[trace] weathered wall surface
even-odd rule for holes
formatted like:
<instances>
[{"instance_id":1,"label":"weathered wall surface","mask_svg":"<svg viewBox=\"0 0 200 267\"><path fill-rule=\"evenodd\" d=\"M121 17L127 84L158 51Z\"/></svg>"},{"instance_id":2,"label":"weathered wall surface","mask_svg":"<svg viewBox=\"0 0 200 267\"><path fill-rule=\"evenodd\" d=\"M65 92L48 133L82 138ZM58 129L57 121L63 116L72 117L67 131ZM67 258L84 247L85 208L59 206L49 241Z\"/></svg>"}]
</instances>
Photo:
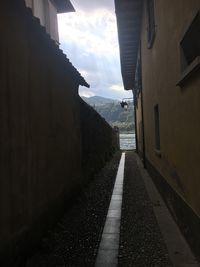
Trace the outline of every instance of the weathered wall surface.
<instances>
[{"instance_id":1,"label":"weathered wall surface","mask_svg":"<svg viewBox=\"0 0 200 267\"><path fill-rule=\"evenodd\" d=\"M191 75L187 82L181 88L176 85L181 76L181 60L180 43L184 34L200 7L199 0L180 0L171 2L162 0L164 1L155 1L155 17L156 33L154 42L151 49L147 49L147 19L146 8L144 11L144 15L142 33L142 74L144 109L145 142L146 148L146 156L148 161L167 182L180 197L193 211L198 216L200 216L200 196L199 192L200 184L200 170L199 166L200 158L200 105L200 79L199 70L193 75ZM154 107L157 103L159 105L160 115L160 128L161 158L155 152L155 138Z\"/></svg>"},{"instance_id":2,"label":"weathered wall surface","mask_svg":"<svg viewBox=\"0 0 200 267\"><path fill-rule=\"evenodd\" d=\"M58 41L59 41L58 31L57 12L56 7L54 6L50 0L25 0L26 5L31 8L35 17L39 18L41 25L45 27L47 32L48 32L53 40Z\"/></svg>"},{"instance_id":3,"label":"weathered wall surface","mask_svg":"<svg viewBox=\"0 0 200 267\"><path fill-rule=\"evenodd\" d=\"M113 130L110 126L95 110L81 99L80 100L81 123L82 153L82 172L86 183L91 178L94 173L98 171L105 163L106 161L110 159L114 152L119 149L119 134Z\"/></svg>"},{"instance_id":4,"label":"weathered wall surface","mask_svg":"<svg viewBox=\"0 0 200 267\"><path fill-rule=\"evenodd\" d=\"M48 4L49 6L48 5L49 13L49 32L53 39L59 42L58 24L57 15L57 10L50 0Z\"/></svg>"},{"instance_id":5,"label":"weathered wall surface","mask_svg":"<svg viewBox=\"0 0 200 267\"><path fill-rule=\"evenodd\" d=\"M32 19L26 8L17 1L6 1L1 5L0 16L0 29L1 33L0 54L0 175L0 262L2 259L1 255L7 253L17 266L17 259L13 256L20 251L21 245L25 247L40 236L43 231L52 223L64 206L68 205L68 200L76 191L80 183L81 157L80 150L81 144L78 88L79 84L72 72L70 66L65 57L56 47L36 21Z\"/></svg>"}]
</instances>

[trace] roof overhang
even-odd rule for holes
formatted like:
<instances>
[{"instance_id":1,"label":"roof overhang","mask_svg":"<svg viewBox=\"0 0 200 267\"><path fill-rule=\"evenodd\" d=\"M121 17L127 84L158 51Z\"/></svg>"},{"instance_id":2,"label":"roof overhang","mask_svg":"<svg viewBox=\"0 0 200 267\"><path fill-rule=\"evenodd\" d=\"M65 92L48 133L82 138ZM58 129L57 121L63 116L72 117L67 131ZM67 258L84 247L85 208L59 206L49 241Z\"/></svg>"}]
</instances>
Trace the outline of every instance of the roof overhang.
<instances>
[{"instance_id":1,"label":"roof overhang","mask_svg":"<svg viewBox=\"0 0 200 267\"><path fill-rule=\"evenodd\" d=\"M125 90L132 90L134 87L135 73L136 69L138 52L140 41L141 22L142 18L143 0L115 0L115 9L117 20L118 32L119 46L120 50L121 70L123 82Z\"/></svg>"},{"instance_id":2,"label":"roof overhang","mask_svg":"<svg viewBox=\"0 0 200 267\"><path fill-rule=\"evenodd\" d=\"M75 10L73 6L70 1L71 0L51 0L52 4L53 3L57 10L57 13L75 12Z\"/></svg>"}]
</instances>

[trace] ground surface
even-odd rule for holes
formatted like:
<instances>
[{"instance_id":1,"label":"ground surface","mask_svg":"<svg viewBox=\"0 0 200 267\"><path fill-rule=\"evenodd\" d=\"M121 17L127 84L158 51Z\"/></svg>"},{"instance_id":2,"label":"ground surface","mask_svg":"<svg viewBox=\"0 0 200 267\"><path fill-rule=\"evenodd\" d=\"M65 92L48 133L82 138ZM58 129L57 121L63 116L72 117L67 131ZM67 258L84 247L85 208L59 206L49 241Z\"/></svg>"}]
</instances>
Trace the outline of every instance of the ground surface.
<instances>
[{"instance_id":1,"label":"ground surface","mask_svg":"<svg viewBox=\"0 0 200 267\"><path fill-rule=\"evenodd\" d=\"M42 243L42 249L27 262L27 267L56 267L60 266L65 267L87 267L94 266L98 247L106 216L112 192L121 153L117 153L114 157L102 170L99 174L95 176L93 180L88 187L85 188L84 192L70 210L65 215L54 230Z\"/></svg>"},{"instance_id":2,"label":"ground surface","mask_svg":"<svg viewBox=\"0 0 200 267\"><path fill-rule=\"evenodd\" d=\"M98 249L112 193L121 153L117 153L114 157L102 170L84 190L80 197L66 214L47 238L43 240L41 249L27 263L26 267L94 267ZM120 231L119 258L118 267L171 267L172 263L170 262L168 252L155 216L153 208L154 207L147 194L141 170L136 160L136 154L132 151L127 151L125 158L124 183L121 224ZM104 265L102 267L109 267Z\"/></svg>"},{"instance_id":3,"label":"ground surface","mask_svg":"<svg viewBox=\"0 0 200 267\"><path fill-rule=\"evenodd\" d=\"M120 240L119 261L119 267L133 266L136 267L165 267L172 266L169 259L167 250L160 231L153 211L152 205L147 194L143 180L141 177L135 157L133 152L127 152L125 160L124 189L122 207L122 211Z\"/></svg>"}]
</instances>

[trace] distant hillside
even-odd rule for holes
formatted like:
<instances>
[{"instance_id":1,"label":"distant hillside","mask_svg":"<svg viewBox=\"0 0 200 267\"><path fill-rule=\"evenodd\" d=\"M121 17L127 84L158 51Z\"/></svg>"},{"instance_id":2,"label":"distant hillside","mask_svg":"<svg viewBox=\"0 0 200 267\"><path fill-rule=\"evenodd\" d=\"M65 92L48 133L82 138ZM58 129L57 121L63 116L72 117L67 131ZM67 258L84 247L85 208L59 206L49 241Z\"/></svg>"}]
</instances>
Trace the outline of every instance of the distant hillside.
<instances>
[{"instance_id":1,"label":"distant hillside","mask_svg":"<svg viewBox=\"0 0 200 267\"><path fill-rule=\"evenodd\" d=\"M95 96L91 97L82 97L83 100L90 105L100 105L109 103L118 102L118 100L110 99L111 98L106 98L99 96Z\"/></svg>"},{"instance_id":2,"label":"distant hillside","mask_svg":"<svg viewBox=\"0 0 200 267\"><path fill-rule=\"evenodd\" d=\"M120 131L121 132L134 131L134 108L133 103L129 102L128 110L123 110L125 109L121 108L120 101L112 99L105 98L97 96L93 96L95 97L86 98L88 97L82 97L84 101L93 107L101 116L105 118L105 119L112 127L116 126L119 127Z\"/></svg>"}]
</instances>

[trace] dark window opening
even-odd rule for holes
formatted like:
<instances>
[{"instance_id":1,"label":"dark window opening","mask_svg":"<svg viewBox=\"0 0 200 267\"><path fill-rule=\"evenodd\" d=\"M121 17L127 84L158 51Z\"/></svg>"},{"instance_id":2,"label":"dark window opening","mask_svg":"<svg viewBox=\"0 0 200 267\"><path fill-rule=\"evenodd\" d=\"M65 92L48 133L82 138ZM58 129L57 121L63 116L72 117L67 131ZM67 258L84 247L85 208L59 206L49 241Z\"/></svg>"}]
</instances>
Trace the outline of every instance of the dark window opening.
<instances>
[{"instance_id":1,"label":"dark window opening","mask_svg":"<svg viewBox=\"0 0 200 267\"><path fill-rule=\"evenodd\" d=\"M200 12L198 12L188 29L185 34L180 44L182 51L182 68L183 70L189 65L199 56L200 56Z\"/></svg>"},{"instance_id":2,"label":"dark window opening","mask_svg":"<svg viewBox=\"0 0 200 267\"><path fill-rule=\"evenodd\" d=\"M155 146L156 150L160 150L160 130L159 115L159 107L157 104L154 108L154 112L155 128Z\"/></svg>"},{"instance_id":3,"label":"dark window opening","mask_svg":"<svg viewBox=\"0 0 200 267\"><path fill-rule=\"evenodd\" d=\"M147 35L148 33L147 39L148 37L148 48L151 48L152 47L155 35L155 17L154 4L154 0L147 0L147 8L148 22Z\"/></svg>"}]
</instances>

